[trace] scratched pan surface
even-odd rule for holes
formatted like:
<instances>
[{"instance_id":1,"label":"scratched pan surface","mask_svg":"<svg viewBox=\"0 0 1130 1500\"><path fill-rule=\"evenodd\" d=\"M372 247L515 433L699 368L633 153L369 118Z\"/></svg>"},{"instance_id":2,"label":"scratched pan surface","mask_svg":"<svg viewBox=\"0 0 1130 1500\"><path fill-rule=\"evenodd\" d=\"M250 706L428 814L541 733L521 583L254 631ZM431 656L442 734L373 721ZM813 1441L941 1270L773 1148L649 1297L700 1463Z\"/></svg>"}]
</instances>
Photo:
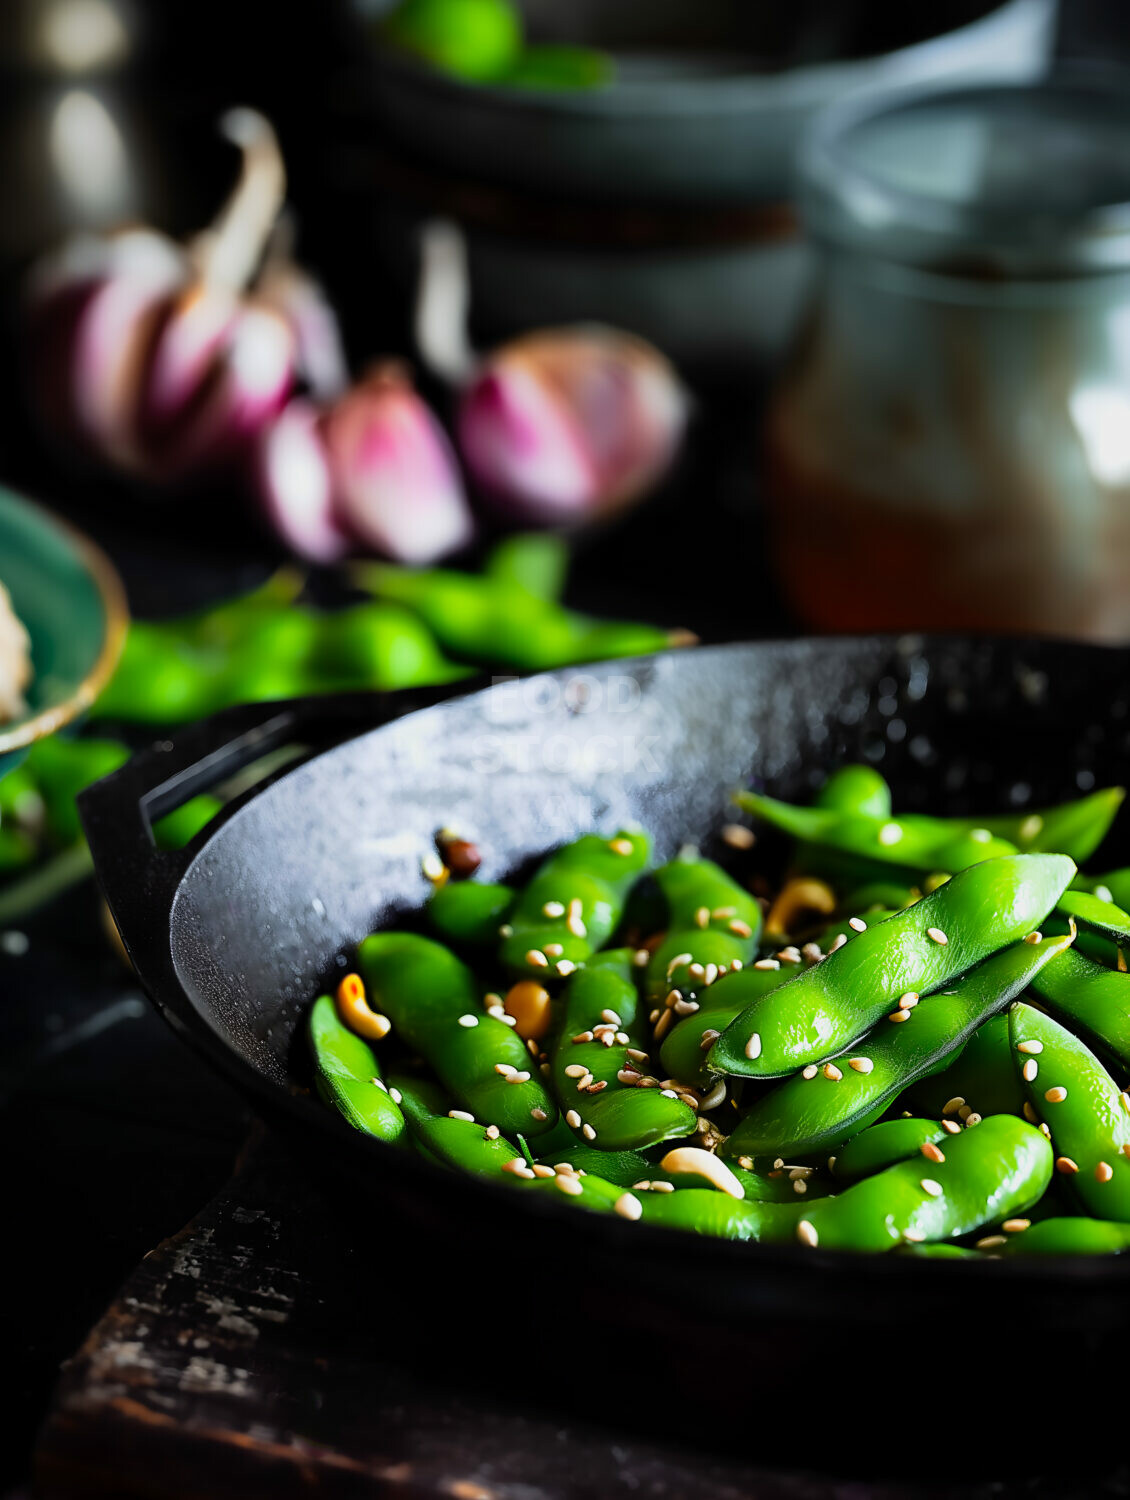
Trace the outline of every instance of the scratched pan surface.
<instances>
[{"instance_id":1,"label":"scratched pan surface","mask_svg":"<svg viewBox=\"0 0 1130 1500\"><path fill-rule=\"evenodd\" d=\"M714 1241L577 1212L568 1205L445 1173L352 1131L303 1091L309 1080L296 1036L304 1011L367 932L417 909L428 894L418 867L438 828L450 824L480 844L483 879L506 877L578 832L636 821L653 831L660 860L691 841L716 854L730 790L752 779L782 796L805 798L834 765L866 758L892 781L897 808L978 812L1037 805L1125 778L1130 740L1130 653L1065 644L906 638L765 643L701 649L534 678L442 702L411 696L333 698L234 710L164 741L85 794L82 810L102 885L145 987L168 1020L252 1101L333 1191L335 1232L359 1236L376 1295L384 1333L493 1381L518 1372L526 1392L705 1431L712 1442L761 1445L815 1462L870 1424L893 1453L892 1426L930 1440L934 1466L972 1463L962 1443L941 1443L899 1395L909 1373L933 1402L961 1409L961 1433L990 1439L988 1464L1047 1466L1055 1456L999 1437L1031 1395L1024 1349L1055 1351L1058 1411L1075 1402L1082 1423L1094 1389L1117 1374L1130 1325L1130 1262L946 1264ZM231 808L184 852L157 852L147 821L281 742L331 745ZM1130 859L1124 836L1102 851L1105 867Z\"/></svg>"}]
</instances>

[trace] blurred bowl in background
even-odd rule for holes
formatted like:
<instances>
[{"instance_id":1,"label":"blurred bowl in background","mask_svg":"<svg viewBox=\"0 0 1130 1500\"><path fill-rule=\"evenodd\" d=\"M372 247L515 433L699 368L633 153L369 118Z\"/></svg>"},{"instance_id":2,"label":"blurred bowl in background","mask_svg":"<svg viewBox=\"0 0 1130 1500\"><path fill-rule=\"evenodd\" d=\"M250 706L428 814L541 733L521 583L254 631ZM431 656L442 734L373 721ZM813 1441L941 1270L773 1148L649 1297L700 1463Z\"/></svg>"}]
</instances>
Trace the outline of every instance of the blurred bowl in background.
<instances>
[{"instance_id":1,"label":"blurred bowl in background","mask_svg":"<svg viewBox=\"0 0 1130 1500\"><path fill-rule=\"evenodd\" d=\"M54 733L89 708L112 674L124 643L128 618L122 583L108 560L86 537L40 507L0 487L0 580L9 591L15 612L30 634L34 675L28 694L28 711L22 718L0 724L0 774L16 754L38 739Z\"/></svg>"},{"instance_id":2,"label":"blurred bowl in background","mask_svg":"<svg viewBox=\"0 0 1130 1500\"><path fill-rule=\"evenodd\" d=\"M349 140L327 165L343 190L342 221L363 225L367 246L403 296L412 291L418 224L439 211L460 219L469 237L475 330L489 344L531 327L594 318L622 326L651 340L685 368L760 366L777 357L793 333L806 282L807 258L790 205L794 149L817 110L852 93L931 83L1028 80L1040 74L1052 53L1056 0L1010 0L998 7L967 3L906 13L876 30L875 7L799 0L785 12L710 0L657 0L599 5L582 0L523 0L530 33L536 40L583 41L612 51L617 71L610 86L589 91L549 92L473 84L436 72L375 44L336 99L340 123ZM954 16L965 21L939 36L925 33ZM858 55L871 44L888 49Z\"/></svg>"}]
</instances>

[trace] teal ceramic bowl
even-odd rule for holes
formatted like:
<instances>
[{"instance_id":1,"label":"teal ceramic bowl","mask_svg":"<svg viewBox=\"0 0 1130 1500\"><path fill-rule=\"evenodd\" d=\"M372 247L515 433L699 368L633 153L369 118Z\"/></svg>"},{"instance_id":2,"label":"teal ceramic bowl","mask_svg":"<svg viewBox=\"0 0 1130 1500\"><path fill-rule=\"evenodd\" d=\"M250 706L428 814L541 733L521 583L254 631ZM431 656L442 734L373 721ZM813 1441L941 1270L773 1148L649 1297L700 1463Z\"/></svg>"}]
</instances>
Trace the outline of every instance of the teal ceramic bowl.
<instances>
[{"instance_id":1,"label":"teal ceramic bowl","mask_svg":"<svg viewBox=\"0 0 1130 1500\"><path fill-rule=\"evenodd\" d=\"M0 723L0 774L36 740L58 730L88 709L115 668L125 639L128 617L123 586L109 561L87 538L42 508L0 487L0 582L8 588L15 611L30 634L34 675L28 694L28 712L17 720Z\"/></svg>"}]
</instances>

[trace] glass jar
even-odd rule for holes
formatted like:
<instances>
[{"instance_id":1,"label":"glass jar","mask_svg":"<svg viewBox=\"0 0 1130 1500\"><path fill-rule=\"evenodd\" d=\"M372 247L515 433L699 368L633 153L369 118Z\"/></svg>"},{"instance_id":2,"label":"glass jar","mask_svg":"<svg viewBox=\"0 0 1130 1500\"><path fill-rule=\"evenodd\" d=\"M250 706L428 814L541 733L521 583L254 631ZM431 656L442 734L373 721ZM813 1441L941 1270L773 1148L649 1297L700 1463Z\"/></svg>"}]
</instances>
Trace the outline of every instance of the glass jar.
<instances>
[{"instance_id":1,"label":"glass jar","mask_svg":"<svg viewBox=\"0 0 1130 1500\"><path fill-rule=\"evenodd\" d=\"M945 629L1050 633L1113 642L1130 641L1130 82L1072 74L1033 86L971 89L839 109L820 126L803 156L801 202L823 268L802 339L770 403L765 434L770 531L779 577L795 609L810 625L830 630Z\"/></svg>"}]
</instances>

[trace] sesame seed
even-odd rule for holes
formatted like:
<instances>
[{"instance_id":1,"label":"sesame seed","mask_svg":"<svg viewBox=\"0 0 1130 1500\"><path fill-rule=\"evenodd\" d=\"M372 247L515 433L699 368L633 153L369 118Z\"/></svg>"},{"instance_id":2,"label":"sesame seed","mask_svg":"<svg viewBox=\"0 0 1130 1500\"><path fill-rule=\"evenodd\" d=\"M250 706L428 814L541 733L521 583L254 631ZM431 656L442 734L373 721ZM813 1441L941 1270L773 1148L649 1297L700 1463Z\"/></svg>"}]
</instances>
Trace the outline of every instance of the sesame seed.
<instances>
[{"instance_id":1,"label":"sesame seed","mask_svg":"<svg viewBox=\"0 0 1130 1500\"><path fill-rule=\"evenodd\" d=\"M752 937L752 929L749 924L742 919L734 917L729 923L729 930L735 935L743 939L748 939Z\"/></svg>"},{"instance_id":2,"label":"sesame seed","mask_svg":"<svg viewBox=\"0 0 1130 1500\"><path fill-rule=\"evenodd\" d=\"M1067 1175L1073 1175L1079 1171L1077 1163L1072 1159L1066 1156L1061 1156L1056 1158L1055 1167L1061 1173Z\"/></svg>"},{"instance_id":3,"label":"sesame seed","mask_svg":"<svg viewBox=\"0 0 1130 1500\"><path fill-rule=\"evenodd\" d=\"M1109 887L1103 884L1095 885L1093 894L1096 898L1104 901L1113 904L1113 895Z\"/></svg>"},{"instance_id":4,"label":"sesame seed","mask_svg":"<svg viewBox=\"0 0 1130 1500\"><path fill-rule=\"evenodd\" d=\"M485 1134L485 1138L491 1140L499 1139L500 1133L499 1127L492 1124L486 1127Z\"/></svg>"},{"instance_id":5,"label":"sesame seed","mask_svg":"<svg viewBox=\"0 0 1130 1500\"><path fill-rule=\"evenodd\" d=\"M1027 1040L1017 1043L1017 1051L1026 1054L1037 1055L1043 1052L1043 1042L1036 1040Z\"/></svg>"},{"instance_id":6,"label":"sesame seed","mask_svg":"<svg viewBox=\"0 0 1130 1500\"><path fill-rule=\"evenodd\" d=\"M593 1074L586 1070L579 1079L576 1086L578 1092L584 1091L593 1081Z\"/></svg>"},{"instance_id":7,"label":"sesame seed","mask_svg":"<svg viewBox=\"0 0 1130 1500\"><path fill-rule=\"evenodd\" d=\"M517 1175L529 1175L531 1178L534 1175L527 1165L523 1157L518 1156L503 1164L501 1170Z\"/></svg>"},{"instance_id":8,"label":"sesame seed","mask_svg":"<svg viewBox=\"0 0 1130 1500\"><path fill-rule=\"evenodd\" d=\"M739 958L735 958L731 961L730 970L733 972L741 971L743 967L743 961Z\"/></svg>"},{"instance_id":9,"label":"sesame seed","mask_svg":"<svg viewBox=\"0 0 1130 1500\"><path fill-rule=\"evenodd\" d=\"M1062 1086L1054 1086L1046 1091L1044 1096L1047 1101L1053 1103L1063 1102L1067 1097L1067 1089Z\"/></svg>"},{"instance_id":10,"label":"sesame seed","mask_svg":"<svg viewBox=\"0 0 1130 1500\"><path fill-rule=\"evenodd\" d=\"M675 1190L675 1184L664 1181L653 1181L651 1185L651 1190L661 1192L671 1192Z\"/></svg>"},{"instance_id":11,"label":"sesame seed","mask_svg":"<svg viewBox=\"0 0 1130 1500\"><path fill-rule=\"evenodd\" d=\"M1041 1122L1038 1127L1041 1134L1051 1143L1052 1137L1050 1128L1045 1122Z\"/></svg>"},{"instance_id":12,"label":"sesame seed","mask_svg":"<svg viewBox=\"0 0 1130 1500\"><path fill-rule=\"evenodd\" d=\"M711 917L710 908L703 906L696 910L694 916L694 924L700 928L706 928L709 924Z\"/></svg>"},{"instance_id":13,"label":"sesame seed","mask_svg":"<svg viewBox=\"0 0 1130 1500\"><path fill-rule=\"evenodd\" d=\"M867 929L867 923L861 917L853 916L849 921L848 925L859 934Z\"/></svg>"},{"instance_id":14,"label":"sesame seed","mask_svg":"<svg viewBox=\"0 0 1130 1500\"><path fill-rule=\"evenodd\" d=\"M630 856L633 852L633 844L631 840L627 838L617 838L610 841L608 846L611 851L619 856L624 857Z\"/></svg>"},{"instance_id":15,"label":"sesame seed","mask_svg":"<svg viewBox=\"0 0 1130 1500\"><path fill-rule=\"evenodd\" d=\"M547 1111L540 1106L535 1106L530 1109L530 1114L533 1119L537 1121L545 1121L548 1117Z\"/></svg>"},{"instance_id":16,"label":"sesame seed","mask_svg":"<svg viewBox=\"0 0 1130 1500\"><path fill-rule=\"evenodd\" d=\"M823 956L823 952L818 943L812 942L808 942L803 945L801 952L803 959L810 963L818 962Z\"/></svg>"},{"instance_id":17,"label":"sesame seed","mask_svg":"<svg viewBox=\"0 0 1130 1500\"><path fill-rule=\"evenodd\" d=\"M666 1036L667 1032L670 1028L674 1018L672 1010L664 1010L660 1014L655 1026L653 1035L656 1042L660 1042Z\"/></svg>"},{"instance_id":18,"label":"sesame seed","mask_svg":"<svg viewBox=\"0 0 1130 1500\"><path fill-rule=\"evenodd\" d=\"M1101 1183L1109 1182L1113 1178L1114 1174L1112 1166L1108 1163L1104 1161L1099 1161L1094 1170L1094 1175L1096 1180Z\"/></svg>"},{"instance_id":19,"label":"sesame seed","mask_svg":"<svg viewBox=\"0 0 1130 1500\"><path fill-rule=\"evenodd\" d=\"M594 1033L590 1030L586 1030L572 1037L572 1044L578 1044L587 1043L594 1040Z\"/></svg>"},{"instance_id":20,"label":"sesame seed","mask_svg":"<svg viewBox=\"0 0 1130 1500\"><path fill-rule=\"evenodd\" d=\"M801 955L798 949L793 945L787 945L776 953L777 959L783 963L795 964L801 962Z\"/></svg>"},{"instance_id":21,"label":"sesame seed","mask_svg":"<svg viewBox=\"0 0 1130 1500\"><path fill-rule=\"evenodd\" d=\"M712 1089L702 1097L700 1108L704 1110L714 1109L725 1101L727 1090L727 1085L725 1079L719 1079Z\"/></svg>"},{"instance_id":22,"label":"sesame seed","mask_svg":"<svg viewBox=\"0 0 1130 1500\"><path fill-rule=\"evenodd\" d=\"M1042 932L1036 930L1025 935L1024 942L1033 945L1038 945L1042 940Z\"/></svg>"},{"instance_id":23,"label":"sesame seed","mask_svg":"<svg viewBox=\"0 0 1130 1500\"><path fill-rule=\"evenodd\" d=\"M940 929L935 927L927 928L927 935L934 943L945 946L948 942L948 936Z\"/></svg>"},{"instance_id":24,"label":"sesame seed","mask_svg":"<svg viewBox=\"0 0 1130 1500\"><path fill-rule=\"evenodd\" d=\"M546 944L543 950L547 957L554 958L558 958L563 954L564 950L563 946L559 943L554 943L550 944Z\"/></svg>"},{"instance_id":25,"label":"sesame seed","mask_svg":"<svg viewBox=\"0 0 1130 1500\"><path fill-rule=\"evenodd\" d=\"M429 852L421 858L421 872L428 880L434 883L443 881L448 873L442 861L435 852Z\"/></svg>"},{"instance_id":26,"label":"sesame seed","mask_svg":"<svg viewBox=\"0 0 1130 1500\"><path fill-rule=\"evenodd\" d=\"M753 963L753 969L761 971L775 971L780 969L780 961L772 958L762 958Z\"/></svg>"},{"instance_id":27,"label":"sesame seed","mask_svg":"<svg viewBox=\"0 0 1130 1500\"><path fill-rule=\"evenodd\" d=\"M478 1018L471 1014L464 1014L458 1018L458 1023L461 1027L470 1028L478 1026Z\"/></svg>"},{"instance_id":28,"label":"sesame seed","mask_svg":"<svg viewBox=\"0 0 1130 1500\"><path fill-rule=\"evenodd\" d=\"M864 1074L872 1073L874 1065L870 1058L860 1056L849 1060L849 1067L855 1071Z\"/></svg>"},{"instance_id":29,"label":"sesame seed","mask_svg":"<svg viewBox=\"0 0 1130 1500\"><path fill-rule=\"evenodd\" d=\"M693 1001L680 1000L674 1004L673 1010L680 1016L687 1016L696 1013L700 1008L699 1002Z\"/></svg>"},{"instance_id":30,"label":"sesame seed","mask_svg":"<svg viewBox=\"0 0 1130 1500\"><path fill-rule=\"evenodd\" d=\"M448 1117L455 1120L459 1120L467 1122L474 1123L474 1117L472 1113L457 1109L453 1109L448 1112Z\"/></svg>"},{"instance_id":31,"label":"sesame seed","mask_svg":"<svg viewBox=\"0 0 1130 1500\"><path fill-rule=\"evenodd\" d=\"M964 1126L967 1130L973 1128L981 1123L983 1118L980 1113L972 1112L964 1119Z\"/></svg>"},{"instance_id":32,"label":"sesame seed","mask_svg":"<svg viewBox=\"0 0 1130 1500\"><path fill-rule=\"evenodd\" d=\"M579 1114L576 1110L569 1110L566 1115L566 1122L569 1127L575 1129L579 1128L581 1124L581 1118Z\"/></svg>"},{"instance_id":33,"label":"sesame seed","mask_svg":"<svg viewBox=\"0 0 1130 1500\"><path fill-rule=\"evenodd\" d=\"M514 928L511 924L505 923L498 928L500 938L507 939L513 935Z\"/></svg>"},{"instance_id":34,"label":"sesame seed","mask_svg":"<svg viewBox=\"0 0 1130 1500\"><path fill-rule=\"evenodd\" d=\"M923 1231L908 1229L903 1232L903 1240L910 1243L923 1243L927 1237Z\"/></svg>"},{"instance_id":35,"label":"sesame seed","mask_svg":"<svg viewBox=\"0 0 1130 1500\"><path fill-rule=\"evenodd\" d=\"M977 828L970 831L969 836L972 841L983 844L991 842L992 836L991 831L985 828Z\"/></svg>"},{"instance_id":36,"label":"sesame seed","mask_svg":"<svg viewBox=\"0 0 1130 1500\"><path fill-rule=\"evenodd\" d=\"M762 1047L761 1039L759 1034L755 1032L751 1035L746 1044L744 1049L745 1055L749 1060L754 1060L761 1055Z\"/></svg>"},{"instance_id":37,"label":"sesame seed","mask_svg":"<svg viewBox=\"0 0 1130 1500\"><path fill-rule=\"evenodd\" d=\"M505 1078L516 1073L517 1069L511 1065L504 1063L496 1063L494 1066L494 1071Z\"/></svg>"},{"instance_id":38,"label":"sesame seed","mask_svg":"<svg viewBox=\"0 0 1130 1500\"><path fill-rule=\"evenodd\" d=\"M531 1075L529 1071L514 1071L505 1077L508 1084L522 1084L530 1081Z\"/></svg>"},{"instance_id":39,"label":"sesame seed","mask_svg":"<svg viewBox=\"0 0 1130 1500\"><path fill-rule=\"evenodd\" d=\"M1029 841L1037 837L1043 828L1043 818L1037 814L1031 814L1022 821L1018 828L1018 835L1022 840Z\"/></svg>"},{"instance_id":40,"label":"sesame seed","mask_svg":"<svg viewBox=\"0 0 1130 1500\"><path fill-rule=\"evenodd\" d=\"M555 1175L555 1182L558 1189L568 1196L580 1196L583 1191L583 1185L577 1176L563 1173Z\"/></svg>"},{"instance_id":41,"label":"sesame seed","mask_svg":"<svg viewBox=\"0 0 1130 1500\"><path fill-rule=\"evenodd\" d=\"M1039 1124L1039 1117L1030 1102L1025 1101L1023 1105L1023 1112L1026 1119L1031 1124Z\"/></svg>"},{"instance_id":42,"label":"sesame seed","mask_svg":"<svg viewBox=\"0 0 1130 1500\"><path fill-rule=\"evenodd\" d=\"M956 1113L966 1102L962 1096L954 1096L943 1105L942 1113L944 1115Z\"/></svg>"},{"instance_id":43,"label":"sesame seed","mask_svg":"<svg viewBox=\"0 0 1130 1500\"><path fill-rule=\"evenodd\" d=\"M807 1191L807 1184L805 1180L801 1179L797 1179L792 1182L792 1188L794 1192L799 1195L804 1195Z\"/></svg>"},{"instance_id":44,"label":"sesame seed","mask_svg":"<svg viewBox=\"0 0 1130 1500\"><path fill-rule=\"evenodd\" d=\"M910 1011L901 1009L891 1014L886 1018L893 1023L901 1023L910 1019Z\"/></svg>"},{"instance_id":45,"label":"sesame seed","mask_svg":"<svg viewBox=\"0 0 1130 1500\"><path fill-rule=\"evenodd\" d=\"M660 1089L660 1096L675 1099L679 1097L675 1090L667 1088Z\"/></svg>"},{"instance_id":46,"label":"sesame seed","mask_svg":"<svg viewBox=\"0 0 1130 1500\"><path fill-rule=\"evenodd\" d=\"M921 1188L931 1197L938 1197L942 1195L943 1190L941 1184L933 1179L925 1178L920 1181Z\"/></svg>"},{"instance_id":47,"label":"sesame seed","mask_svg":"<svg viewBox=\"0 0 1130 1500\"><path fill-rule=\"evenodd\" d=\"M1022 1070L1022 1076L1026 1082L1030 1082L1034 1081L1038 1073L1038 1064L1035 1059L1029 1058L1024 1064Z\"/></svg>"},{"instance_id":48,"label":"sesame seed","mask_svg":"<svg viewBox=\"0 0 1130 1500\"><path fill-rule=\"evenodd\" d=\"M673 1007L683 998L682 991L677 988L673 988L667 994L664 1001L664 1005L669 1008Z\"/></svg>"},{"instance_id":49,"label":"sesame seed","mask_svg":"<svg viewBox=\"0 0 1130 1500\"><path fill-rule=\"evenodd\" d=\"M942 1163L946 1160L944 1154L936 1144L931 1142L926 1142L920 1148L921 1154L926 1158L936 1163Z\"/></svg>"},{"instance_id":50,"label":"sesame seed","mask_svg":"<svg viewBox=\"0 0 1130 1500\"><path fill-rule=\"evenodd\" d=\"M549 967L549 961L544 952L536 949L532 949L526 951L525 958L525 962L533 966L542 967Z\"/></svg>"},{"instance_id":51,"label":"sesame seed","mask_svg":"<svg viewBox=\"0 0 1130 1500\"><path fill-rule=\"evenodd\" d=\"M703 965L693 961L688 967L688 975L695 980L704 980L706 972Z\"/></svg>"},{"instance_id":52,"label":"sesame seed","mask_svg":"<svg viewBox=\"0 0 1130 1500\"><path fill-rule=\"evenodd\" d=\"M961 1130L961 1126L954 1120L945 1119L941 1121L942 1128L949 1134L959 1134Z\"/></svg>"},{"instance_id":53,"label":"sesame seed","mask_svg":"<svg viewBox=\"0 0 1130 1500\"><path fill-rule=\"evenodd\" d=\"M884 846L889 846L900 842L903 836L903 829L898 823L888 822L881 827L878 833L878 842Z\"/></svg>"},{"instance_id":54,"label":"sesame seed","mask_svg":"<svg viewBox=\"0 0 1130 1500\"><path fill-rule=\"evenodd\" d=\"M1027 1230L1031 1224L1031 1220L1027 1218L1011 1218L1002 1222L1001 1229L1007 1233L1018 1233Z\"/></svg>"},{"instance_id":55,"label":"sesame seed","mask_svg":"<svg viewBox=\"0 0 1130 1500\"><path fill-rule=\"evenodd\" d=\"M822 1070L824 1076L831 1081L840 1081L843 1075L840 1069L831 1063L826 1063Z\"/></svg>"},{"instance_id":56,"label":"sesame seed","mask_svg":"<svg viewBox=\"0 0 1130 1500\"><path fill-rule=\"evenodd\" d=\"M1006 1243L1006 1237L1003 1235L991 1235L982 1238L975 1242L975 1248L981 1250L996 1248Z\"/></svg>"},{"instance_id":57,"label":"sesame seed","mask_svg":"<svg viewBox=\"0 0 1130 1500\"><path fill-rule=\"evenodd\" d=\"M633 958L633 963L635 967L643 968L647 966L650 960L650 954L647 949L642 948L635 951Z\"/></svg>"},{"instance_id":58,"label":"sesame seed","mask_svg":"<svg viewBox=\"0 0 1130 1500\"><path fill-rule=\"evenodd\" d=\"M813 1224L807 1220L800 1220L797 1225L797 1238L803 1244L809 1247L816 1247L818 1243L818 1233Z\"/></svg>"},{"instance_id":59,"label":"sesame seed","mask_svg":"<svg viewBox=\"0 0 1130 1500\"><path fill-rule=\"evenodd\" d=\"M905 993L901 996L898 1002L898 1008L902 1010L909 1010L914 1008L919 1002L920 997L918 993L913 991Z\"/></svg>"},{"instance_id":60,"label":"sesame seed","mask_svg":"<svg viewBox=\"0 0 1130 1500\"><path fill-rule=\"evenodd\" d=\"M731 823L723 826L721 833L722 840L731 847L740 850L747 850L754 845L756 838L752 830L743 825Z\"/></svg>"},{"instance_id":61,"label":"sesame seed","mask_svg":"<svg viewBox=\"0 0 1130 1500\"><path fill-rule=\"evenodd\" d=\"M638 1081L641 1075L637 1070L627 1068L623 1068L618 1071L616 1076L618 1081L625 1085L634 1086Z\"/></svg>"},{"instance_id":62,"label":"sesame seed","mask_svg":"<svg viewBox=\"0 0 1130 1500\"><path fill-rule=\"evenodd\" d=\"M708 987L714 983L719 976L720 971L717 965L713 963L706 963L702 977L704 985Z\"/></svg>"},{"instance_id":63,"label":"sesame seed","mask_svg":"<svg viewBox=\"0 0 1130 1500\"><path fill-rule=\"evenodd\" d=\"M674 970L686 964L690 964L693 959L693 955L687 951L679 954L669 961L667 968L667 976L669 981Z\"/></svg>"},{"instance_id":64,"label":"sesame seed","mask_svg":"<svg viewBox=\"0 0 1130 1500\"><path fill-rule=\"evenodd\" d=\"M591 1141L596 1139L597 1132L591 1124L587 1123L582 1126L582 1133L585 1138Z\"/></svg>"},{"instance_id":65,"label":"sesame seed","mask_svg":"<svg viewBox=\"0 0 1130 1500\"><path fill-rule=\"evenodd\" d=\"M808 1064L802 1071L802 1077L805 1079L811 1079L817 1076L819 1069L816 1064Z\"/></svg>"},{"instance_id":66,"label":"sesame seed","mask_svg":"<svg viewBox=\"0 0 1130 1500\"><path fill-rule=\"evenodd\" d=\"M571 1175L575 1172L572 1164L568 1162L560 1162L554 1165L554 1171L559 1175Z\"/></svg>"},{"instance_id":67,"label":"sesame seed","mask_svg":"<svg viewBox=\"0 0 1130 1500\"><path fill-rule=\"evenodd\" d=\"M564 904L558 901L552 900L544 903L542 907L542 913L548 918L561 918L565 913L565 908Z\"/></svg>"},{"instance_id":68,"label":"sesame seed","mask_svg":"<svg viewBox=\"0 0 1130 1500\"><path fill-rule=\"evenodd\" d=\"M571 1064L565 1067L564 1071L565 1077L576 1078L586 1076L588 1068L581 1064Z\"/></svg>"},{"instance_id":69,"label":"sesame seed","mask_svg":"<svg viewBox=\"0 0 1130 1500\"><path fill-rule=\"evenodd\" d=\"M549 1178L556 1175L552 1167L542 1164L535 1163L531 1169L535 1177L540 1178Z\"/></svg>"},{"instance_id":70,"label":"sesame seed","mask_svg":"<svg viewBox=\"0 0 1130 1500\"><path fill-rule=\"evenodd\" d=\"M631 1221L639 1220L643 1211L641 1202L630 1192L625 1192L614 1202L614 1211L622 1217Z\"/></svg>"}]
</instances>

